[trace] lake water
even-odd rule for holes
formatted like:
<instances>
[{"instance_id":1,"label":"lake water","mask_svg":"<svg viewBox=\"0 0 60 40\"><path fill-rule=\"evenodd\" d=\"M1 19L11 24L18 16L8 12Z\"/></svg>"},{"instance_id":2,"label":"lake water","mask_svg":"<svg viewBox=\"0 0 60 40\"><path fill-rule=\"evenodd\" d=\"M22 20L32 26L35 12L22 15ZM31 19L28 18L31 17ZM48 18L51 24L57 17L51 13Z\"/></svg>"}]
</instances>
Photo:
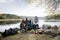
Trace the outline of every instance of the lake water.
<instances>
[{"instance_id":1,"label":"lake water","mask_svg":"<svg viewBox=\"0 0 60 40\"><path fill-rule=\"evenodd\" d=\"M10 28L20 28L19 25L20 27L20 23L17 23L15 24L4 25L0 25L0 32L4 32L6 28L8 30ZM60 22L44 22L44 20L39 20L39 27L42 27L43 24L47 24L53 26L55 25L60 26Z\"/></svg>"}]
</instances>

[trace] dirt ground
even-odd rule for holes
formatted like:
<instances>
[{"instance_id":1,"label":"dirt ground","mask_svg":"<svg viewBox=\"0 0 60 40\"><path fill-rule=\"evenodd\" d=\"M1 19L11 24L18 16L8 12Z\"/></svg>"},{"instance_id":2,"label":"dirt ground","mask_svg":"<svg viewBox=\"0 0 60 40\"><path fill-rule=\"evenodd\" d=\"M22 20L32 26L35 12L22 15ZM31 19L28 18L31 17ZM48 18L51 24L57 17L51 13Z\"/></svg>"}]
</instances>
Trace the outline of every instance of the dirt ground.
<instances>
[{"instance_id":1,"label":"dirt ground","mask_svg":"<svg viewBox=\"0 0 60 40\"><path fill-rule=\"evenodd\" d=\"M36 34L33 32L34 33L30 32L29 32L27 33L19 33L15 35L13 35L6 37L0 37L0 40L50 40L54 38L49 35L41 34Z\"/></svg>"}]
</instances>

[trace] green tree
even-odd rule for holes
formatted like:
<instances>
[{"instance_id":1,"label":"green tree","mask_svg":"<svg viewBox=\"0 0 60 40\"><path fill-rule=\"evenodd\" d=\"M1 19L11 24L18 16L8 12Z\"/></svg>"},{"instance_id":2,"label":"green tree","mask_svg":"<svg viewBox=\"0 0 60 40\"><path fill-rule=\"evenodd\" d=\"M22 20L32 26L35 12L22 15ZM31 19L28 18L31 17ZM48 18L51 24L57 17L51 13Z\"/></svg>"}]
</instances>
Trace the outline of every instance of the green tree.
<instances>
[{"instance_id":1,"label":"green tree","mask_svg":"<svg viewBox=\"0 0 60 40\"><path fill-rule=\"evenodd\" d=\"M32 5L35 1L37 5L37 8L40 4L40 7L43 3L45 6L46 12L50 14L55 14L55 12L57 8L60 4L60 0L29 0L29 3L33 2L32 3ZM37 1L39 2L36 2Z\"/></svg>"}]
</instances>

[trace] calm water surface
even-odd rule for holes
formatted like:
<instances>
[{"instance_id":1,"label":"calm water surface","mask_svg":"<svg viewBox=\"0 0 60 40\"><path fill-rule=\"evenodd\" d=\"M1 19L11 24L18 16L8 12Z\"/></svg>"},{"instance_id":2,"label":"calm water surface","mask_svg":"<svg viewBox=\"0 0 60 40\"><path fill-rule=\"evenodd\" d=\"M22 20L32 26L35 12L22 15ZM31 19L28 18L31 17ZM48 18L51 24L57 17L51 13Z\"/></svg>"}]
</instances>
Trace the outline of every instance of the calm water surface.
<instances>
[{"instance_id":1,"label":"calm water surface","mask_svg":"<svg viewBox=\"0 0 60 40\"><path fill-rule=\"evenodd\" d=\"M20 27L20 23L17 23L15 24L4 25L0 25L0 32L4 32L6 28L8 30L10 28L20 28L19 25ZM55 25L60 26L60 22L44 22L44 20L39 20L39 27L42 27L43 24L47 24L53 26Z\"/></svg>"}]
</instances>

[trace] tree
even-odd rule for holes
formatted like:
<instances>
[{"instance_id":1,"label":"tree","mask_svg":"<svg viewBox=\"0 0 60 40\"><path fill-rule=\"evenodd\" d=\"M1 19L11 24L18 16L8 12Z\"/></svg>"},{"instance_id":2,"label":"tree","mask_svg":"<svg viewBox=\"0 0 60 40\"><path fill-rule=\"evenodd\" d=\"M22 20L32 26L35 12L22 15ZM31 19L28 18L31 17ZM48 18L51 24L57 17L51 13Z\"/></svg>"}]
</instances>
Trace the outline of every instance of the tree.
<instances>
[{"instance_id":1,"label":"tree","mask_svg":"<svg viewBox=\"0 0 60 40\"><path fill-rule=\"evenodd\" d=\"M45 3L46 7L46 11L49 13L55 14L55 12L58 6L59 5L57 0L47 0L49 1L45 0L46 1L48 2Z\"/></svg>"},{"instance_id":2,"label":"tree","mask_svg":"<svg viewBox=\"0 0 60 40\"><path fill-rule=\"evenodd\" d=\"M50 14L55 14L56 9L57 9L60 4L60 0L28 0L30 1L28 2L33 4L35 2L38 4L36 5L38 8L39 5L43 5L44 3L46 11L46 12ZM38 1L38 2L37 3L37 1Z\"/></svg>"}]
</instances>

